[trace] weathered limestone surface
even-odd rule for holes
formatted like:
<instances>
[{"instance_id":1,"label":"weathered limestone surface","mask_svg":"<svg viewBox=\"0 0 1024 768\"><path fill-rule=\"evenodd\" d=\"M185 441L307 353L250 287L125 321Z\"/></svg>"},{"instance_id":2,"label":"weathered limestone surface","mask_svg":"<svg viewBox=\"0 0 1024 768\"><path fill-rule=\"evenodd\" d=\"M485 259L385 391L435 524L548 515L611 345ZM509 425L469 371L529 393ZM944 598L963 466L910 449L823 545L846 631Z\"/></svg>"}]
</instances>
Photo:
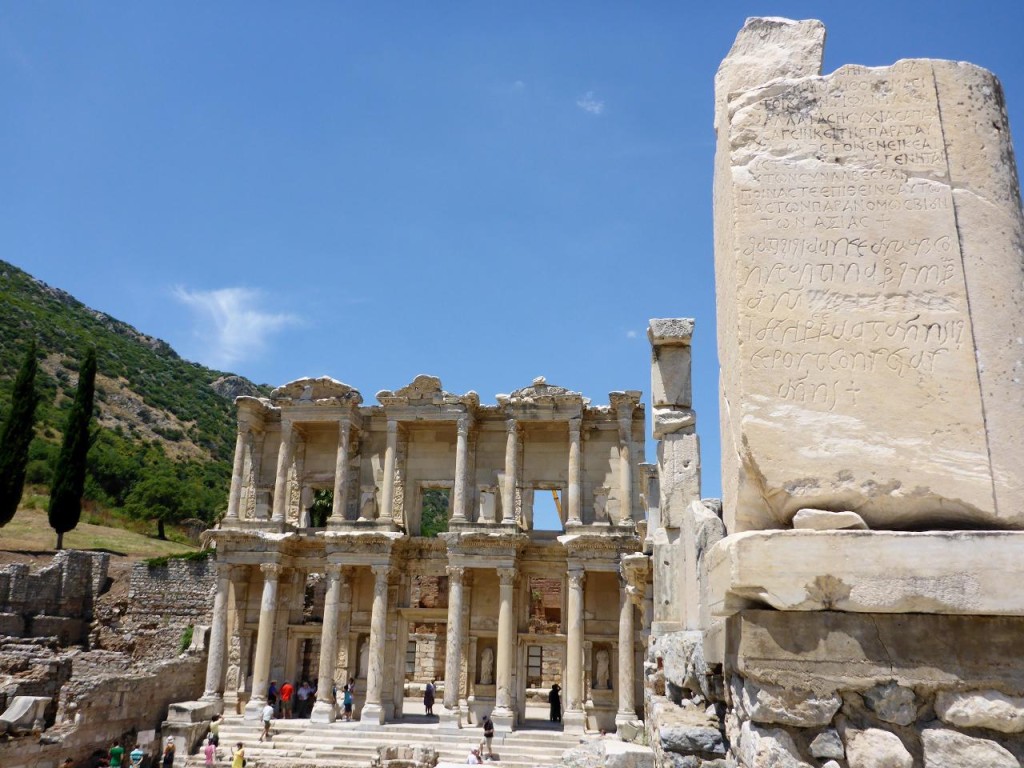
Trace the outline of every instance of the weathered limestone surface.
<instances>
[{"instance_id":1,"label":"weathered limestone surface","mask_svg":"<svg viewBox=\"0 0 1024 768\"><path fill-rule=\"evenodd\" d=\"M912 756L898 736L887 731L872 728L861 731L850 729L846 735L846 752L850 768L913 768L914 763Z\"/></svg>"},{"instance_id":2,"label":"weathered limestone surface","mask_svg":"<svg viewBox=\"0 0 1024 768\"><path fill-rule=\"evenodd\" d=\"M980 738L974 738L954 731L942 729L926 729L922 734L925 768L964 768L968 766L985 766L985 768L1020 768L1021 763L1007 749L992 741Z\"/></svg>"},{"instance_id":3,"label":"weathered limestone surface","mask_svg":"<svg viewBox=\"0 0 1024 768\"><path fill-rule=\"evenodd\" d=\"M997 691L989 690L965 693L957 692L940 692L936 699L935 710L939 718L945 722L960 728L985 728L1006 733L1024 733L1024 698L1017 696L1009 696Z\"/></svg>"},{"instance_id":4,"label":"weathered limestone surface","mask_svg":"<svg viewBox=\"0 0 1024 768\"><path fill-rule=\"evenodd\" d=\"M803 688L823 693L834 691L838 686L861 691L893 681L904 687L961 688L967 680L978 690L998 689L1024 692L1024 672L1018 660L1024 657L1024 619L1017 617L971 617L918 614L853 614L837 612L789 612L748 610L728 619L728 666L744 678L787 688ZM955 653L951 652L950 638L955 638Z\"/></svg>"},{"instance_id":5,"label":"weathered limestone surface","mask_svg":"<svg viewBox=\"0 0 1024 768\"><path fill-rule=\"evenodd\" d=\"M785 725L799 727L811 727L828 725L842 704L842 698L833 694L816 694L807 690L791 689L768 685L759 685L748 680L742 687L742 707L747 717L755 723Z\"/></svg>"},{"instance_id":6,"label":"weathered limestone surface","mask_svg":"<svg viewBox=\"0 0 1024 768\"><path fill-rule=\"evenodd\" d=\"M990 73L967 63L909 59L884 68L849 66L820 77L825 30L819 22L751 18L741 32L716 77L716 259L722 392L724 501L729 532L786 526L800 507L856 511L872 529L962 525L1024 527L1024 378L1019 375L1024 362L1024 232L1014 160L999 82Z\"/></svg>"},{"instance_id":7,"label":"weathered limestone surface","mask_svg":"<svg viewBox=\"0 0 1024 768\"><path fill-rule=\"evenodd\" d=\"M917 719L917 701L914 691L891 681L883 685L876 686L865 692L863 696L865 704L883 721L904 726L911 724Z\"/></svg>"},{"instance_id":8,"label":"weathered limestone surface","mask_svg":"<svg viewBox=\"0 0 1024 768\"><path fill-rule=\"evenodd\" d=\"M1006 587L1024 576L1024 532L956 531L918 533L844 530L826 531L795 531L752 531L727 537L713 547L707 557L712 612L724 616L746 607L767 605L779 610L796 611L834 610L862 612L1024 615L1024 592Z\"/></svg>"}]
</instances>

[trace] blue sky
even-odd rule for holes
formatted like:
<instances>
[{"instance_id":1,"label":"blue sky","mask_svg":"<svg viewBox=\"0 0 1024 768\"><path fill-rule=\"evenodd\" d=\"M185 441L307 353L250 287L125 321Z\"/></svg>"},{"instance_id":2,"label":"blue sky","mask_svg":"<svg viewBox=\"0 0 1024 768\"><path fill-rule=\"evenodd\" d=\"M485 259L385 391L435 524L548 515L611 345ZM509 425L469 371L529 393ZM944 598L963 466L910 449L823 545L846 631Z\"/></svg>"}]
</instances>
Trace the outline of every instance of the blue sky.
<instances>
[{"instance_id":1,"label":"blue sky","mask_svg":"<svg viewBox=\"0 0 1024 768\"><path fill-rule=\"evenodd\" d=\"M8 3L0 7L0 256L90 305L169 342L185 357L274 385L305 375L330 375L360 389L369 402L377 390L401 387L419 373L438 374L449 391L477 390L485 403L542 375L602 403L614 389L649 389L648 317L695 316L694 376L706 496L720 494L711 202L713 74L747 15L821 18L828 26L825 71L847 63L878 65L918 56L974 61L1001 76L1017 138L1024 130L1024 2L888 2L550 3Z\"/></svg>"}]
</instances>

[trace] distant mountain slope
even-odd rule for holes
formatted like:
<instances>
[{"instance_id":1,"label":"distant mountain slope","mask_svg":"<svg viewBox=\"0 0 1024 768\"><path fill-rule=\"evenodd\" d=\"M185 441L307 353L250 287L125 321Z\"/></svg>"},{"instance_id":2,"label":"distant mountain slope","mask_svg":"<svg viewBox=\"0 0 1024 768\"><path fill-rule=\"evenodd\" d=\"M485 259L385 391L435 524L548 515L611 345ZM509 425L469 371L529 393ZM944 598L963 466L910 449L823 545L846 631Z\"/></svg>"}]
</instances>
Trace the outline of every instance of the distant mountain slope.
<instances>
[{"instance_id":1,"label":"distant mountain slope","mask_svg":"<svg viewBox=\"0 0 1024 768\"><path fill-rule=\"evenodd\" d=\"M181 474L183 465L218 497L226 494L234 443L235 422L232 398L238 394L257 394L266 390L245 379L183 360L169 345L107 315L86 306L67 293L46 284L8 263L0 260L0 419L4 418L9 407L12 382L30 338L38 342L41 364L37 383L42 393L30 481L46 481L46 465L59 441L63 419L77 383L77 367L89 345L97 349L97 421L102 430L90 466L94 476L88 492L99 501L121 507L132 486L131 478L104 478L103 458L108 452L152 464L170 463ZM213 505L212 495L204 504Z\"/></svg>"}]
</instances>

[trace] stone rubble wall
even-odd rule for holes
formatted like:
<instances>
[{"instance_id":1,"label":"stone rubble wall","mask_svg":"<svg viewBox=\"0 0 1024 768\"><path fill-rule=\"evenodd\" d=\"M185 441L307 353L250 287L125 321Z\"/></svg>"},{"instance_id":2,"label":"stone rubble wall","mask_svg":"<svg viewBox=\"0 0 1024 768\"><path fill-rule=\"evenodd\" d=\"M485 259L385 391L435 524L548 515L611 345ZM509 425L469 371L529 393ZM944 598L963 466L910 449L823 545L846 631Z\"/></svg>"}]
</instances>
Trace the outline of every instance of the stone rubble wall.
<instances>
[{"instance_id":1,"label":"stone rubble wall","mask_svg":"<svg viewBox=\"0 0 1024 768\"><path fill-rule=\"evenodd\" d=\"M25 563L13 563L0 568L0 634L12 637L37 637L56 636L65 645L80 642L83 638L85 623L92 619L96 598L106 589L109 555L75 550L64 550L57 553L50 564L34 571Z\"/></svg>"},{"instance_id":2,"label":"stone rubble wall","mask_svg":"<svg viewBox=\"0 0 1024 768\"><path fill-rule=\"evenodd\" d=\"M152 658L170 658L180 653L183 634L189 626L209 625L216 583L213 557L201 560L170 559L166 565L151 567L139 562L132 569L126 615L119 630L132 636L136 655Z\"/></svg>"}]
</instances>

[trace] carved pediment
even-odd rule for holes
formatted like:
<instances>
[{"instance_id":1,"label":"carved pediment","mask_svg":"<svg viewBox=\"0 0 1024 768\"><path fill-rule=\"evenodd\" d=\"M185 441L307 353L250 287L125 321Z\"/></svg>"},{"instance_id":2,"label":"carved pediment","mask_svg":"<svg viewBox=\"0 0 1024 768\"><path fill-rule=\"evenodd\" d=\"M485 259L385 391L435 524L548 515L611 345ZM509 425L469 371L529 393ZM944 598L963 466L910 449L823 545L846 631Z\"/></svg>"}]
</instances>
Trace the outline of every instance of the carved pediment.
<instances>
[{"instance_id":1,"label":"carved pediment","mask_svg":"<svg viewBox=\"0 0 1024 768\"><path fill-rule=\"evenodd\" d=\"M548 384L544 376L536 377L530 386L518 389L507 395L499 394L496 398L499 404L503 406L545 406L576 405L582 407L588 405L590 401L581 394L559 386Z\"/></svg>"},{"instance_id":2,"label":"carved pediment","mask_svg":"<svg viewBox=\"0 0 1024 768\"><path fill-rule=\"evenodd\" d=\"M423 374L416 376L411 383L395 391L383 390L377 393L376 398L383 406L454 405L465 405L471 408L479 406L479 397L476 393L471 391L463 395L457 395L443 390L440 378Z\"/></svg>"},{"instance_id":3,"label":"carved pediment","mask_svg":"<svg viewBox=\"0 0 1024 768\"><path fill-rule=\"evenodd\" d=\"M277 403L290 402L294 404L309 403L338 405L349 404L355 406L362 403L362 397L359 391L340 381L325 376L316 378L300 378L275 389L271 393L271 400Z\"/></svg>"}]
</instances>

